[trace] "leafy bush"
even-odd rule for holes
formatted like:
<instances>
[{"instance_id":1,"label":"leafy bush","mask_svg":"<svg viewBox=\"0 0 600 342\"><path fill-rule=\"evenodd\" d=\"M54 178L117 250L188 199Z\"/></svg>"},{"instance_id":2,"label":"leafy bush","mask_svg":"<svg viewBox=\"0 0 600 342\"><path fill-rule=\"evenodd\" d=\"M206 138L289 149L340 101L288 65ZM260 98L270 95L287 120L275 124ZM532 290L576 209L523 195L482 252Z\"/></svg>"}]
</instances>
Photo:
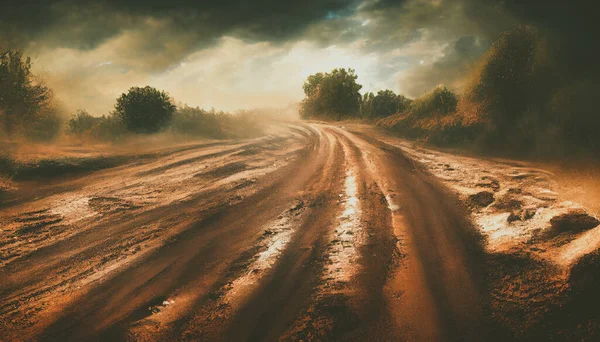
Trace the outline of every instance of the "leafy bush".
<instances>
[{"instance_id":1,"label":"leafy bush","mask_svg":"<svg viewBox=\"0 0 600 342\"><path fill-rule=\"evenodd\" d=\"M148 86L144 87L134 87L130 88L127 94L122 94L117 100L113 114L122 120L127 130L137 133L155 133L167 126L176 108L172 102L168 94L151 87Z\"/></svg>"},{"instance_id":2,"label":"leafy bush","mask_svg":"<svg viewBox=\"0 0 600 342\"><path fill-rule=\"evenodd\" d=\"M375 95L372 93L367 93L362 97L361 110L361 116L365 118L379 118L402 112L410 105L411 101L402 95L397 95L391 90L381 90Z\"/></svg>"},{"instance_id":3,"label":"leafy bush","mask_svg":"<svg viewBox=\"0 0 600 342\"><path fill-rule=\"evenodd\" d=\"M68 122L67 132L69 135L87 139L94 139L106 141L114 141L119 139L127 133L126 127L120 118L114 115L105 115L101 117L95 117L89 114L87 111L80 109L71 118Z\"/></svg>"},{"instance_id":4,"label":"leafy bush","mask_svg":"<svg viewBox=\"0 0 600 342\"><path fill-rule=\"evenodd\" d=\"M409 113L416 118L438 117L454 113L456 109L458 101L456 94L455 94L444 86L439 86L432 91L423 95L412 102L408 108Z\"/></svg>"},{"instance_id":5,"label":"leafy bush","mask_svg":"<svg viewBox=\"0 0 600 342\"><path fill-rule=\"evenodd\" d=\"M175 133L190 136L199 136L217 138L222 138L224 134L220 123L227 114L223 112L217 112L213 110L207 111L198 107L190 107L186 105L184 107L178 108L173 116L171 124L171 131Z\"/></svg>"},{"instance_id":6,"label":"leafy bush","mask_svg":"<svg viewBox=\"0 0 600 342\"><path fill-rule=\"evenodd\" d=\"M86 110L79 109L71 118L68 122L68 130L69 134L76 135L80 135L85 133L89 133L99 122L102 119L90 115Z\"/></svg>"},{"instance_id":7,"label":"leafy bush","mask_svg":"<svg viewBox=\"0 0 600 342\"><path fill-rule=\"evenodd\" d=\"M504 144L508 142L507 137L511 136L513 141L518 138L512 133L535 122L543 123L543 119L537 116L543 113L549 96L548 85L555 82L548 82L548 75L551 75L547 47L539 35L537 30L531 27L519 27L519 28L503 33L482 58L480 65L473 74L458 109L475 121L486 122L486 143L491 145Z\"/></svg>"},{"instance_id":8,"label":"leafy bush","mask_svg":"<svg viewBox=\"0 0 600 342\"><path fill-rule=\"evenodd\" d=\"M459 143L467 141L472 141L475 137L479 129L478 125L469 122L461 114L457 112L458 96L444 86L440 86L412 101L405 111L376 121L377 125L389 128L410 138L420 138L436 144L442 144Z\"/></svg>"},{"instance_id":9,"label":"leafy bush","mask_svg":"<svg viewBox=\"0 0 600 342\"><path fill-rule=\"evenodd\" d=\"M112 115L104 115L99 117L97 122L90 132L90 136L97 139L102 140L115 141L120 139L124 137L128 132L127 128L123 122L119 117Z\"/></svg>"},{"instance_id":10,"label":"leafy bush","mask_svg":"<svg viewBox=\"0 0 600 342\"><path fill-rule=\"evenodd\" d=\"M39 111L32 121L27 124L24 128L24 133L27 138L34 140L48 141L57 137L61 131L64 121L58 112L58 109L51 107L45 108Z\"/></svg>"},{"instance_id":11,"label":"leafy bush","mask_svg":"<svg viewBox=\"0 0 600 342\"><path fill-rule=\"evenodd\" d=\"M377 95L373 99L373 112L374 116L381 117L387 116L404 111L411 103L411 101L402 95L396 95L393 91L389 90L381 90L383 91L378 91Z\"/></svg>"}]
</instances>

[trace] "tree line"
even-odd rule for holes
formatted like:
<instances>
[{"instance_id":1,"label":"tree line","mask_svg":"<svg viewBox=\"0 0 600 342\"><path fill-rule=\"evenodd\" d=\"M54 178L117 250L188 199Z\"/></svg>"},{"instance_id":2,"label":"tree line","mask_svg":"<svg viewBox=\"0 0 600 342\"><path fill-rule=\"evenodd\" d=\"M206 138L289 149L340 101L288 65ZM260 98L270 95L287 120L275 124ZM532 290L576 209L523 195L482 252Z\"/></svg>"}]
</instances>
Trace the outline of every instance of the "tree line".
<instances>
[{"instance_id":1,"label":"tree line","mask_svg":"<svg viewBox=\"0 0 600 342\"><path fill-rule=\"evenodd\" d=\"M593 73L573 74L570 65L561 58L562 46L542 36L536 28L523 26L501 34L499 38L481 58L471 75L467 76L467 85L459 95L441 85L415 99L408 99L389 90L361 95L356 73L351 69L338 69L309 76L303 86L305 97L301 104L301 116L306 119L339 120L361 118L391 129L408 137L420 139L440 145L460 144L498 151L505 151L511 154L572 155L577 152L600 155L600 116L595 95L600 91L600 83Z\"/></svg>"},{"instance_id":2,"label":"tree line","mask_svg":"<svg viewBox=\"0 0 600 342\"><path fill-rule=\"evenodd\" d=\"M303 86L305 97L300 106L300 116L305 119L315 118L322 119L339 120L353 118L361 118L374 119L388 116L402 111L410 105L411 100L402 95L397 95L391 90L380 90L375 94L371 92L360 95L361 85L356 82L358 77L353 69L337 68L329 72L320 72L309 76Z\"/></svg>"},{"instance_id":3,"label":"tree line","mask_svg":"<svg viewBox=\"0 0 600 342\"><path fill-rule=\"evenodd\" d=\"M102 116L94 116L84 109L79 109L66 122L54 102L52 90L31 72L32 63L30 58L23 55L22 51L12 49L0 52L0 132L10 139L22 136L37 140L50 140L64 131L68 136L91 139L116 141L133 134L149 134L166 131L184 136L217 138L254 136L261 131L260 126L265 116L272 115L264 110L242 111L234 114L221 111L203 109L186 105L176 106L174 101L167 92L149 86L141 87L134 86L117 98L113 110Z\"/></svg>"}]
</instances>

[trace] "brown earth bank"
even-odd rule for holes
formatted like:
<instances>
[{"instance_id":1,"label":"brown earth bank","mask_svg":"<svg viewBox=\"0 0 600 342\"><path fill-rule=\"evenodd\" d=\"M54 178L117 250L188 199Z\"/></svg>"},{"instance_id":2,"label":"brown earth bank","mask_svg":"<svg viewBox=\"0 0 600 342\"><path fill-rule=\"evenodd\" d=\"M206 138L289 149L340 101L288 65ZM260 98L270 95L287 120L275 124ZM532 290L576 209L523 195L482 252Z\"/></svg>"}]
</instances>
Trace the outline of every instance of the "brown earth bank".
<instances>
[{"instance_id":1,"label":"brown earth bank","mask_svg":"<svg viewBox=\"0 0 600 342\"><path fill-rule=\"evenodd\" d=\"M464 181L451 183L428 162L403 141L359 125L343 126L312 122L279 124L261 138L197 143L156 151L142 151L143 159L122 154L117 163L41 181L34 177L13 177L3 185L8 198L0 209L0 340L117 340L165 341L182 340L247 341L298 340L415 340L419 341L544 340L595 339L598 319L598 251L575 245L594 240L593 216L569 207L560 212L550 199L536 207L533 222L543 222L541 207L558 213L548 219L551 235L528 221L526 205L500 201L500 195L509 193L504 178L477 180L488 192L483 195L457 192L452 183L470 189ZM485 221L509 207L521 216L504 230L520 229L512 243L486 231ZM460 174L469 180L475 170L464 165ZM453 159L445 172L469 163ZM507 171L510 181L531 178ZM483 169L505 170L483 162Z\"/></svg>"}]
</instances>

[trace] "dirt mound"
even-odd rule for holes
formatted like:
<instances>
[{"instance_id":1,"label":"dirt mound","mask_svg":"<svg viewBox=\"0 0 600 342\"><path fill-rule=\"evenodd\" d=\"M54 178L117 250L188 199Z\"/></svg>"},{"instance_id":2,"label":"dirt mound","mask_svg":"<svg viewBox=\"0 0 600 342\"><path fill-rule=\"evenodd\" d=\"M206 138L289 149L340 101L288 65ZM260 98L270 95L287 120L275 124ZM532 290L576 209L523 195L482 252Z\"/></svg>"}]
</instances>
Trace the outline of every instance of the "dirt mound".
<instances>
[{"instance_id":1,"label":"dirt mound","mask_svg":"<svg viewBox=\"0 0 600 342\"><path fill-rule=\"evenodd\" d=\"M199 177L207 177L211 178L226 177L248 169L249 168L247 164L242 162L233 162L215 168L209 171L199 173L194 176Z\"/></svg>"},{"instance_id":2,"label":"dirt mound","mask_svg":"<svg viewBox=\"0 0 600 342\"><path fill-rule=\"evenodd\" d=\"M549 307L548 313L536 328L532 330L529 340L540 340L544 337L551 336L561 336L557 340L570 341L598 341L600 336L600 329L598 309L600 305L600 294L598 290L600 283L600 250L597 250L582 257L571 269L567 281L567 290L564 294L561 302Z\"/></svg>"},{"instance_id":3,"label":"dirt mound","mask_svg":"<svg viewBox=\"0 0 600 342\"><path fill-rule=\"evenodd\" d=\"M7 176L15 180L19 181L37 179L45 179L89 172L110 168L124 164L133 158L129 156L118 155L116 156L102 156L75 158L71 157L48 159L27 160L23 161L17 160L13 160L0 167L0 174Z\"/></svg>"},{"instance_id":4,"label":"dirt mound","mask_svg":"<svg viewBox=\"0 0 600 342\"><path fill-rule=\"evenodd\" d=\"M494 195L492 192L486 191L482 191L475 194L473 194L469 196L468 201L469 206L474 207L486 207L494 202Z\"/></svg>"},{"instance_id":5,"label":"dirt mound","mask_svg":"<svg viewBox=\"0 0 600 342\"><path fill-rule=\"evenodd\" d=\"M10 199L11 196L15 193L16 189L16 188L12 186L7 182L9 181L2 180L0 177L0 205L6 201Z\"/></svg>"},{"instance_id":6,"label":"dirt mound","mask_svg":"<svg viewBox=\"0 0 600 342\"><path fill-rule=\"evenodd\" d=\"M568 232L577 233L588 230L597 226L600 224L600 221L594 217L590 215L583 209L573 209L568 212L554 217L550 220L551 228L554 231L558 233L564 232Z\"/></svg>"},{"instance_id":7,"label":"dirt mound","mask_svg":"<svg viewBox=\"0 0 600 342\"><path fill-rule=\"evenodd\" d=\"M140 205L135 205L132 201L124 200L119 198L113 197L104 197L100 196L91 198L88 203L91 208L98 212L102 214L119 212L128 210L140 208Z\"/></svg>"},{"instance_id":8,"label":"dirt mound","mask_svg":"<svg viewBox=\"0 0 600 342\"><path fill-rule=\"evenodd\" d=\"M475 185L481 187L490 188L495 192L500 189L500 182L496 179L492 178L488 176L483 176L480 182Z\"/></svg>"}]
</instances>

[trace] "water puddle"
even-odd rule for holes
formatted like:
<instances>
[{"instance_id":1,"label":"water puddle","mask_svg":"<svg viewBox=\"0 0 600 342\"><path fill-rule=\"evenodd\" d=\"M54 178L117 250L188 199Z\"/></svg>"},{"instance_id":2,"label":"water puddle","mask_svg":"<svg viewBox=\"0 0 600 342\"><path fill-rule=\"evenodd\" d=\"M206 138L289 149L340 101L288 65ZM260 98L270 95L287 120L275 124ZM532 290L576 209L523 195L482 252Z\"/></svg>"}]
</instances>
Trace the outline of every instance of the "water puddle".
<instances>
[{"instance_id":1,"label":"water puddle","mask_svg":"<svg viewBox=\"0 0 600 342\"><path fill-rule=\"evenodd\" d=\"M360 222L361 214L360 203L358 197L358 189L355 174L351 171L347 171L344 192L341 197L343 211L338 218L339 223L335 229L328 251L328 262L325 268L325 279L340 283L345 283L351 280L354 275L358 272L358 267L357 260L359 256L358 247L366 241Z\"/></svg>"},{"instance_id":2,"label":"water puddle","mask_svg":"<svg viewBox=\"0 0 600 342\"><path fill-rule=\"evenodd\" d=\"M49 211L52 214L63 216L63 222L66 224L71 224L84 219L94 216L97 213L89 207L90 197L75 194L69 196L61 197L54 203Z\"/></svg>"},{"instance_id":3,"label":"water puddle","mask_svg":"<svg viewBox=\"0 0 600 342\"><path fill-rule=\"evenodd\" d=\"M253 287L267 271L273 267L289 243L295 231L293 228L295 216L292 213L295 209L285 211L278 220L266 227L261 240L262 251L258 253L252 258L253 262L247 267L247 272L242 275L227 285L225 294L222 298L223 301L231 305L241 302L246 295L249 294Z\"/></svg>"}]
</instances>

